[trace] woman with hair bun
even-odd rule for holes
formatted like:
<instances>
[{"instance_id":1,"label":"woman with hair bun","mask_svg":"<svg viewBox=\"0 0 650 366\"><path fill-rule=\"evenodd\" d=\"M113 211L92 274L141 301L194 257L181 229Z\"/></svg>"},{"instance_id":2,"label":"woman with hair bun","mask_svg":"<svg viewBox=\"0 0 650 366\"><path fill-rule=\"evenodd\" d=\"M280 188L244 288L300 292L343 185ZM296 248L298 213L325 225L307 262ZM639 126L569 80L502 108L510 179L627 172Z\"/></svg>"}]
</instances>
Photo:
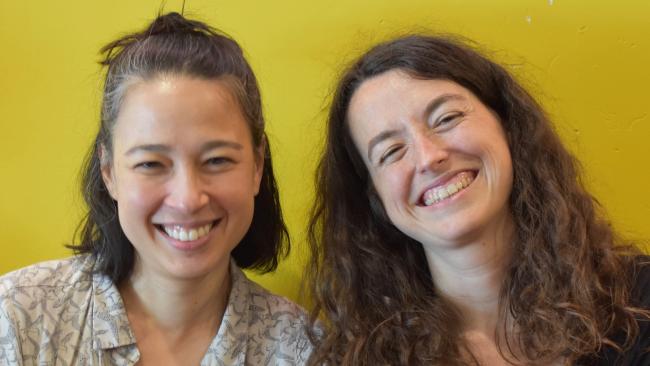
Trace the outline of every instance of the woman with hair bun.
<instances>
[{"instance_id":1,"label":"woman with hair bun","mask_svg":"<svg viewBox=\"0 0 650 366\"><path fill-rule=\"evenodd\" d=\"M650 365L650 268L648 257L621 239L606 221L596 200L583 187L577 162L563 145L541 107L504 68L465 45L450 38L412 35L385 42L370 49L344 72L333 96L327 127L327 138L317 177L317 197L310 226L312 260L309 270L315 305L311 321L323 320L324 335L313 335L316 344L311 364L339 365Z\"/></svg>"},{"instance_id":2,"label":"woman with hair bun","mask_svg":"<svg viewBox=\"0 0 650 366\"><path fill-rule=\"evenodd\" d=\"M240 268L254 269L262 273L273 271L290 247L282 216L271 161L257 81L237 42L203 23L172 13L157 17L145 30L115 40L102 49L106 74L99 129L84 167L83 194L89 210L79 228L79 244L72 247L78 255L68 259L37 264L0 277L0 364L5 365L266 365L303 365L311 349L304 331L305 316L301 308L284 298L271 294L246 278Z\"/></svg>"}]
</instances>

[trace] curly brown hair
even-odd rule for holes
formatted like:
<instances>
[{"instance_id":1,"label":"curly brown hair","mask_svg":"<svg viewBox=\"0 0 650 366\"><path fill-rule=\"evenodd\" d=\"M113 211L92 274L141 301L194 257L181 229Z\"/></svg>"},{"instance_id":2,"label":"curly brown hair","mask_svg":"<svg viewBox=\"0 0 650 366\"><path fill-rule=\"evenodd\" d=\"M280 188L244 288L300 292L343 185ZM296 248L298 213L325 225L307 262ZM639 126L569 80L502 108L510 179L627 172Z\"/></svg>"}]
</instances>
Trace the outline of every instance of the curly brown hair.
<instances>
[{"instance_id":1,"label":"curly brown hair","mask_svg":"<svg viewBox=\"0 0 650 366\"><path fill-rule=\"evenodd\" d=\"M316 179L317 195L309 227L309 239L312 257L307 273L315 305L311 315L313 323L323 320L324 334L310 334L317 347L310 363L340 365L466 365L469 350L460 337L459 314L444 298L436 294L422 245L395 228L388 218L350 134L347 117L351 97L365 80L397 68L414 78L450 80L468 89L484 104L497 114L507 137L513 164L513 186L509 202L515 225L512 259L500 295L499 314L505 341L498 344L500 351L518 349L520 358L509 361L534 365L561 358L569 365L607 345L621 351L631 346L639 332L638 317L648 318L648 311L634 307L630 299L634 274L638 269L633 259L640 251L619 238L607 222L597 201L586 190L581 180L579 164L563 145L540 105L503 67L491 61L469 46L451 37L411 35L376 45L362 56L344 72L333 95L327 126L326 146L320 161ZM613 341L611 335L618 332L624 333L620 342ZM504 329L517 329L516 335Z\"/></svg>"}]
</instances>

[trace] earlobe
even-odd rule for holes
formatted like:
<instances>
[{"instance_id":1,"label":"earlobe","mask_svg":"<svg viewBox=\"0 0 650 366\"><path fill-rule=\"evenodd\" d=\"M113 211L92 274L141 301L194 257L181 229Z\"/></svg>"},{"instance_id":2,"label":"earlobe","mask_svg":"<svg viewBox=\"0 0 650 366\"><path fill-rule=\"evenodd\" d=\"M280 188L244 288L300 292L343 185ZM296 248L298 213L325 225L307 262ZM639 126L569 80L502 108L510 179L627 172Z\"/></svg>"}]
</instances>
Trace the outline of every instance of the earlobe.
<instances>
[{"instance_id":1,"label":"earlobe","mask_svg":"<svg viewBox=\"0 0 650 366\"><path fill-rule=\"evenodd\" d=\"M101 145L99 149L99 161L102 178L104 184L109 194L113 200L117 200L114 188L114 183L112 168L108 154L104 145Z\"/></svg>"}]
</instances>

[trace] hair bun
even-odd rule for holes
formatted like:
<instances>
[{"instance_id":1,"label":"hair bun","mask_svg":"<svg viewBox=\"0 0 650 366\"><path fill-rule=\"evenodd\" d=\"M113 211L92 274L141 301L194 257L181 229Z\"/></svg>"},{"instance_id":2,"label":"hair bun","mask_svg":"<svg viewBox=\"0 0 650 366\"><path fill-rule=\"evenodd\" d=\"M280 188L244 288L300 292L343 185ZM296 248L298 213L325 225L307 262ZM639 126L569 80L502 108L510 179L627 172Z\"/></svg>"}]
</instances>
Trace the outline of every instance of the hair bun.
<instances>
[{"instance_id":1,"label":"hair bun","mask_svg":"<svg viewBox=\"0 0 650 366\"><path fill-rule=\"evenodd\" d=\"M204 31L205 26L201 27L201 24L187 19L182 15L176 12L172 12L158 17L154 20L145 33L149 35L175 33L189 33L199 31L199 32Z\"/></svg>"}]
</instances>

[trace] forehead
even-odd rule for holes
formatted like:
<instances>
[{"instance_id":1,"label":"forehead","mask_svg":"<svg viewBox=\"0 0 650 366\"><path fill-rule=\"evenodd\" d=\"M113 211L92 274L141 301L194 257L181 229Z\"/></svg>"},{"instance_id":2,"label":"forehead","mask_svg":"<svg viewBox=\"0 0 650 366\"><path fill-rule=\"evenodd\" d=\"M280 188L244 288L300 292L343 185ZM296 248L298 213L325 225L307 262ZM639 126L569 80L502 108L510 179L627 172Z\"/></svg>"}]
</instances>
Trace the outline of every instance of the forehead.
<instances>
[{"instance_id":1,"label":"forehead","mask_svg":"<svg viewBox=\"0 0 650 366\"><path fill-rule=\"evenodd\" d=\"M422 102L430 100L444 94L457 94L469 100L473 95L466 89L453 81L441 79L423 79L415 78L400 70L391 70L364 81L357 89L351 99L347 117L354 119L361 119L367 115L376 114L388 115L404 112L404 108L420 106Z\"/></svg>"},{"instance_id":2,"label":"forehead","mask_svg":"<svg viewBox=\"0 0 650 366\"><path fill-rule=\"evenodd\" d=\"M139 81L130 86L125 95L114 127L113 138L116 145L121 143L146 142L169 143L183 139L195 140L216 135L227 135L235 139L243 134L249 136L249 129L237 99L231 91L231 86L226 82L216 79L204 79L173 75L157 77L151 80Z\"/></svg>"},{"instance_id":3,"label":"forehead","mask_svg":"<svg viewBox=\"0 0 650 366\"><path fill-rule=\"evenodd\" d=\"M351 134L357 145L361 148L374 135L386 129L415 120L420 120L428 117L423 115L426 111L429 103L439 97L445 95L452 95L461 97L453 99L455 102L474 103L479 102L469 90L452 81L440 79L417 79L400 70L392 70L364 81L357 89L351 98L347 117Z\"/></svg>"}]
</instances>

